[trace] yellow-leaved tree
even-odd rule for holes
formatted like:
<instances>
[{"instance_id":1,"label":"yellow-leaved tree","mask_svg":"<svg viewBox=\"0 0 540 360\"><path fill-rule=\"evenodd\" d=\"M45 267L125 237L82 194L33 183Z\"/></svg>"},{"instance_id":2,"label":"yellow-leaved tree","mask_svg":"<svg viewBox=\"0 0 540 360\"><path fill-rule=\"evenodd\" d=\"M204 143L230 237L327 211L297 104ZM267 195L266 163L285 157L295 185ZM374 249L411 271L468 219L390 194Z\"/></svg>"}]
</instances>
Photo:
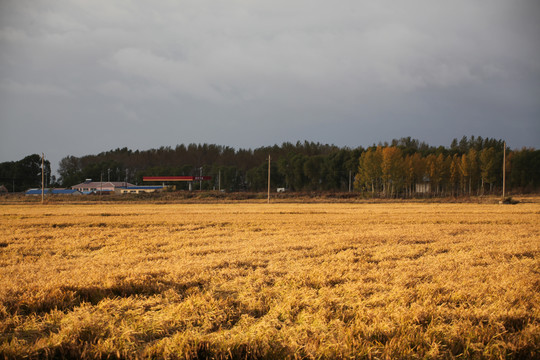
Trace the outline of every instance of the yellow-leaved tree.
<instances>
[{"instance_id":1,"label":"yellow-leaved tree","mask_svg":"<svg viewBox=\"0 0 540 360\"><path fill-rule=\"evenodd\" d=\"M384 196L392 196L400 190L404 183L405 177L405 170L404 168L402 151L396 147L385 147L382 151L382 161L381 168L382 172L383 192Z\"/></svg>"}]
</instances>

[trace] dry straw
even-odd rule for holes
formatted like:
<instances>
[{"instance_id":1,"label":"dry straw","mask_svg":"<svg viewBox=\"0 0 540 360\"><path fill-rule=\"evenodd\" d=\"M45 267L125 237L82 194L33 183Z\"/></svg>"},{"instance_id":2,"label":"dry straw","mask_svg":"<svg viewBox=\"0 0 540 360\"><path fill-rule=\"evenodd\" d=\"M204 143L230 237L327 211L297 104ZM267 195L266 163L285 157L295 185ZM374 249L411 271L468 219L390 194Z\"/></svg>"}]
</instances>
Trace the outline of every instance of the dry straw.
<instances>
[{"instance_id":1,"label":"dry straw","mask_svg":"<svg viewBox=\"0 0 540 360\"><path fill-rule=\"evenodd\" d=\"M31 206L25 205L4 205L0 209L0 354L8 358L98 357L143 358L532 358L540 354L540 206L533 203L508 206L469 204L288 204L154 205L132 204Z\"/></svg>"}]
</instances>

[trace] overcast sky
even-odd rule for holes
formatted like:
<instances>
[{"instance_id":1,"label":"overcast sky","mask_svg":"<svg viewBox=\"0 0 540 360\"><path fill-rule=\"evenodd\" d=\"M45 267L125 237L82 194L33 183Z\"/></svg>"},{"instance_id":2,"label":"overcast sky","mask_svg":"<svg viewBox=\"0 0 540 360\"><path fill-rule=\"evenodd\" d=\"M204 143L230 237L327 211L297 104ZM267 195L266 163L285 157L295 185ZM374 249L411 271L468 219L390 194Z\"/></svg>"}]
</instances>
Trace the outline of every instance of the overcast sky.
<instances>
[{"instance_id":1,"label":"overcast sky","mask_svg":"<svg viewBox=\"0 0 540 360\"><path fill-rule=\"evenodd\" d=\"M150 1L122 0L0 0L0 161L16 161L27 155L44 152L55 166L64 155L85 155L122 147L140 150L184 143L210 143L247 148L305 140L354 147L409 136L436 145L448 146L453 138L472 135L505 139L513 149L525 146L540 148L540 4L539 0L411 0L407 1L383 0L154 0Z\"/></svg>"}]
</instances>

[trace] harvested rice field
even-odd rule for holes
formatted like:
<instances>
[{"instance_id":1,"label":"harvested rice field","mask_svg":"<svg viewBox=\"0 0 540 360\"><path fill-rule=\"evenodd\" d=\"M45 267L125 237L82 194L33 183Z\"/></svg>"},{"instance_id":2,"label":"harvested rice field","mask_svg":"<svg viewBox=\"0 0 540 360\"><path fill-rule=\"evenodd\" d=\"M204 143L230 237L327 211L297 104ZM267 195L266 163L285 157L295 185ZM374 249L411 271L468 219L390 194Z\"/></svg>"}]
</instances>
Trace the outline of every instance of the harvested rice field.
<instances>
[{"instance_id":1,"label":"harvested rice field","mask_svg":"<svg viewBox=\"0 0 540 360\"><path fill-rule=\"evenodd\" d=\"M352 204L274 204L252 203L212 204L0 204L0 358L115 358L218 359L257 358L324 359L328 358L373 359L409 358L460 359L524 359L540 357L540 203L531 202L514 205L398 203Z\"/></svg>"}]
</instances>

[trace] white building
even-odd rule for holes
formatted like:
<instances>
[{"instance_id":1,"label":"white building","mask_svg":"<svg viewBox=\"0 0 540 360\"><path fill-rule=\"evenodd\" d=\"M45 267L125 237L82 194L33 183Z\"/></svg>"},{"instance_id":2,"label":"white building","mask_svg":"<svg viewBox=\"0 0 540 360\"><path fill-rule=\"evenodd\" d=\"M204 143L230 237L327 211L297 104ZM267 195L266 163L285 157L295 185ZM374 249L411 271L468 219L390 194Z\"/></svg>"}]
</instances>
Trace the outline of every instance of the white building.
<instances>
[{"instance_id":1,"label":"white building","mask_svg":"<svg viewBox=\"0 0 540 360\"><path fill-rule=\"evenodd\" d=\"M72 188L81 192L85 194L101 192L114 192L116 189L136 186L132 184L127 182L112 182L106 181L108 182L93 181L90 179L88 179L83 183L72 186Z\"/></svg>"}]
</instances>

